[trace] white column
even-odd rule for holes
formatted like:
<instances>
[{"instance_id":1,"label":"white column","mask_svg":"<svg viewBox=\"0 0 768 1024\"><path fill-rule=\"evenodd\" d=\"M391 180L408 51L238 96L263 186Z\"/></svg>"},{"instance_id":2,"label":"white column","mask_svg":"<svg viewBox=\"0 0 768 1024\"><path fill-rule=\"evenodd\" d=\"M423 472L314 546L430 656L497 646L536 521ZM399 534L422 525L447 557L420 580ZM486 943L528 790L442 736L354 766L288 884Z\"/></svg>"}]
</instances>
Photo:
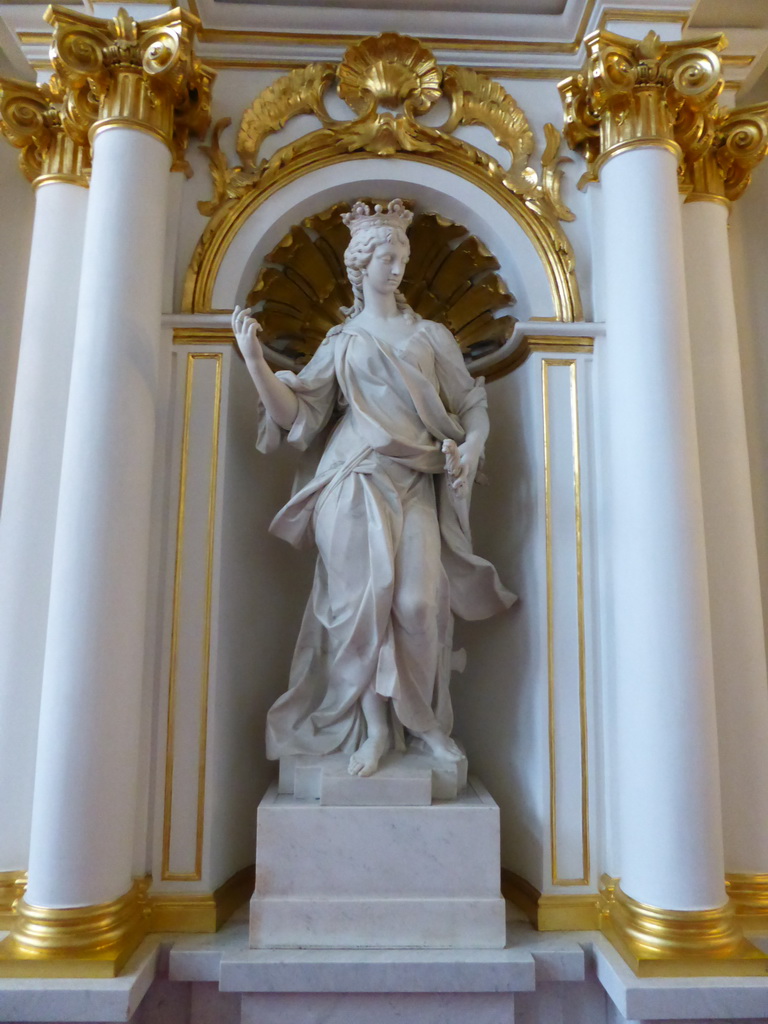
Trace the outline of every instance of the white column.
<instances>
[{"instance_id":1,"label":"white column","mask_svg":"<svg viewBox=\"0 0 768 1024\"><path fill-rule=\"evenodd\" d=\"M114 900L131 889L141 689L143 666L160 327L162 266L170 160L169 149L155 136L123 126L97 132L93 145L93 164L54 554L33 812L27 903L46 908L89 906Z\"/></svg>"},{"instance_id":2,"label":"white column","mask_svg":"<svg viewBox=\"0 0 768 1024\"><path fill-rule=\"evenodd\" d=\"M691 330L696 409L701 468L714 659L726 868L729 873L755 874L768 872L768 680L744 406L728 234L728 208L720 201L695 201L683 206L689 310Z\"/></svg>"},{"instance_id":3,"label":"white column","mask_svg":"<svg viewBox=\"0 0 768 1024\"><path fill-rule=\"evenodd\" d=\"M619 848L622 891L639 902L670 910L712 909L725 904L716 728L707 582L676 160L674 153L661 147L629 148L609 159L601 171L606 232L606 343L599 355L598 368L605 415L608 491L602 495L609 529L604 546L612 588L605 607L613 651L613 670L604 681L615 693Z\"/></svg>"},{"instance_id":4,"label":"white column","mask_svg":"<svg viewBox=\"0 0 768 1024\"><path fill-rule=\"evenodd\" d=\"M27 869L33 785L55 525L88 193L83 186L59 181L46 183L36 190L34 222L0 532L0 819L7 827L0 827L0 872Z\"/></svg>"}]
</instances>

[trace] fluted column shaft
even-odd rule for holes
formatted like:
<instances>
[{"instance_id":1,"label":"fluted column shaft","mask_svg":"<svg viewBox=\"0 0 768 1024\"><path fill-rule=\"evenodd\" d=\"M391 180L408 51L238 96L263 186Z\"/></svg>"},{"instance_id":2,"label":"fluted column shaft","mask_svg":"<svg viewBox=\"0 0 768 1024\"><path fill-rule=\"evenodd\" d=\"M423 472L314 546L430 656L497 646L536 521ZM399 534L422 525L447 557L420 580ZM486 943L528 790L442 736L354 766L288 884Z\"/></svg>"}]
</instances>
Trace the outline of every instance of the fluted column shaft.
<instances>
[{"instance_id":1,"label":"fluted column shaft","mask_svg":"<svg viewBox=\"0 0 768 1024\"><path fill-rule=\"evenodd\" d=\"M169 175L174 159L182 157L188 132L206 129L212 76L191 53L198 20L180 9L139 24L122 9L111 22L54 6L45 15L54 28L51 52L69 136L91 139L92 168L53 553L31 829L28 886L0 961L0 974L23 970L36 959L51 957L68 973L112 974L118 971L143 935L139 887L132 882L138 787L155 432L159 396L160 326Z\"/></svg>"},{"instance_id":2,"label":"fluted column shaft","mask_svg":"<svg viewBox=\"0 0 768 1024\"><path fill-rule=\"evenodd\" d=\"M606 345L596 354L605 492L603 496L606 650L604 686L612 690L615 720L611 722L618 803L614 814L620 881L606 887L606 929L635 968L662 959L760 958L743 940L725 891L722 815L707 560L678 174L682 154L708 138L723 82L718 52L724 44L722 37L664 44L654 32L639 42L599 31L586 38L587 60L583 72L561 83L569 143L584 152L590 167L586 178L601 182L605 239Z\"/></svg>"},{"instance_id":3,"label":"fluted column shaft","mask_svg":"<svg viewBox=\"0 0 768 1024\"><path fill-rule=\"evenodd\" d=\"M14 825L0 829L0 874L12 884L0 885L0 911L9 911L16 888L12 880L27 869L39 709L56 515L87 202L88 145L66 135L49 87L0 77L0 132L19 152L20 169L35 186L35 208L0 530L0 820Z\"/></svg>"},{"instance_id":4,"label":"fluted column shaft","mask_svg":"<svg viewBox=\"0 0 768 1024\"><path fill-rule=\"evenodd\" d=\"M41 710L27 902L48 908L95 905L115 899L130 889L135 809L149 545L149 519L157 396L162 272L170 153L159 139L130 128L113 128L95 136L93 164L60 491Z\"/></svg>"},{"instance_id":5,"label":"fluted column shaft","mask_svg":"<svg viewBox=\"0 0 768 1024\"><path fill-rule=\"evenodd\" d=\"M768 874L768 681L764 631L736 319L728 240L728 208L718 201L687 202L683 209L695 388L705 522L719 738L726 871L731 874Z\"/></svg>"},{"instance_id":6,"label":"fluted column shaft","mask_svg":"<svg viewBox=\"0 0 768 1024\"><path fill-rule=\"evenodd\" d=\"M35 213L0 532L0 819L14 826L0 829L0 871L27 869L34 770L54 536L87 202L87 189L74 183L52 182L36 190Z\"/></svg>"},{"instance_id":7,"label":"fluted column shaft","mask_svg":"<svg viewBox=\"0 0 768 1024\"><path fill-rule=\"evenodd\" d=\"M707 583L676 158L664 148L631 149L608 160L601 172L606 239L606 344L598 367L600 398L605 414L610 495L605 497L610 526L605 555L609 563L615 675L605 683L615 688L618 787L621 794L618 824L622 891L641 903L673 910L701 910L725 904L716 730Z\"/></svg>"}]
</instances>

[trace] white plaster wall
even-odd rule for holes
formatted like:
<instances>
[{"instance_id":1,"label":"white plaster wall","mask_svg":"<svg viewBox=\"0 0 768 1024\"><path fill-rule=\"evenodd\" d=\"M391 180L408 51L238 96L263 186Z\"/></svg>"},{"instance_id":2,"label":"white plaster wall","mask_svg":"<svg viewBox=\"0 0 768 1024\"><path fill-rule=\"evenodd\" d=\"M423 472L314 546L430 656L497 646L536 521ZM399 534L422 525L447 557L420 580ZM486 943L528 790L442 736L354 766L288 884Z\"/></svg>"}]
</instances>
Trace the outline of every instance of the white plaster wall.
<instances>
[{"instance_id":1,"label":"white plaster wall","mask_svg":"<svg viewBox=\"0 0 768 1024\"><path fill-rule=\"evenodd\" d=\"M256 392L242 360L233 357L230 368L228 412L223 427L226 456L224 471L216 636L217 699L211 709L209 741L215 756L210 758L206 830L209 836L211 871L219 884L255 859L255 807L278 769L264 755L265 718L268 709L287 687L290 662L306 599L310 591L314 552L299 552L267 533L271 518L289 498L297 453L286 447L268 457L256 452Z\"/></svg>"},{"instance_id":2,"label":"white plaster wall","mask_svg":"<svg viewBox=\"0 0 768 1024\"><path fill-rule=\"evenodd\" d=\"M541 452L540 395L533 360L529 360L519 370L489 385L489 413L492 425L485 457L488 486L474 489L471 516L475 549L496 564L503 582L518 595L519 602L507 612L487 621L467 623L457 620L454 647L465 647L468 657L466 672L451 679L456 719L455 734L465 742L472 772L478 775L501 807L502 864L541 888L549 812L548 805L546 696L547 688L545 567L542 559L544 514L541 492Z\"/></svg>"},{"instance_id":3,"label":"white plaster wall","mask_svg":"<svg viewBox=\"0 0 768 1024\"><path fill-rule=\"evenodd\" d=\"M754 172L752 183L744 195L732 206L730 226L731 251L741 358L743 386L750 458L763 609L768 615L768 403L765 398L768 381L768 299L768 251L765 246L768 235L768 162L763 161Z\"/></svg>"},{"instance_id":4,"label":"white plaster wall","mask_svg":"<svg viewBox=\"0 0 768 1024\"><path fill-rule=\"evenodd\" d=\"M158 365L158 387L156 444L153 471L146 635L141 717L137 812L134 845L134 877L142 877L151 873L153 832L152 825L156 811L155 798L159 765L154 737L161 701L161 690L165 680L163 659L169 622L165 617L166 566L172 564L169 554L171 511L173 489L169 482L176 476L172 448L173 404L176 364L172 358L172 331L166 327L162 332Z\"/></svg>"},{"instance_id":5,"label":"white plaster wall","mask_svg":"<svg viewBox=\"0 0 768 1024\"><path fill-rule=\"evenodd\" d=\"M18 152L6 143L0 146L0 309L2 313L0 317L0 497L4 478L11 422L16 375L34 209L34 192L18 167ZM56 316L56 311L51 309L51 315Z\"/></svg>"}]
</instances>

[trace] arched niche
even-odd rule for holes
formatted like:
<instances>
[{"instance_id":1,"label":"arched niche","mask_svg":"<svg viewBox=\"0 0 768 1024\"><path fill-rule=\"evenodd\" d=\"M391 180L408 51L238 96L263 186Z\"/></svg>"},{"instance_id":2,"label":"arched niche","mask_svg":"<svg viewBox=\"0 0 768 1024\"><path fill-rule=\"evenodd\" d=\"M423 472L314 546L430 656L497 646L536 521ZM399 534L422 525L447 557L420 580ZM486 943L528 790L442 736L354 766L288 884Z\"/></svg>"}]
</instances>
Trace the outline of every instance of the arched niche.
<instances>
[{"instance_id":1,"label":"arched niche","mask_svg":"<svg viewBox=\"0 0 768 1024\"><path fill-rule=\"evenodd\" d=\"M441 214L467 227L497 258L508 288L517 296L517 315L574 322L583 318L572 247L560 223L574 218L560 200L560 132L546 124L540 172L530 164L536 139L522 109L500 84L473 69L439 66L433 55L414 38L387 33L351 46L338 66L313 63L281 77L257 96L242 116L236 146L241 165L231 167L219 146L219 136L230 120L217 123L209 153L214 190L213 199L198 206L210 219L197 246L186 276L183 304L185 313L225 311L243 294L243 276L255 278L259 263L292 226L334 203L372 194L408 199L424 212ZM288 123L309 128L272 152L271 144ZM441 124L440 102L449 113Z\"/></svg>"},{"instance_id":2,"label":"arched niche","mask_svg":"<svg viewBox=\"0 0 768 1024\"><path fill-rule=\"evenodd\" d=\"M364 160L354 160L313 171L286 185L253 209L243 221L224 254L213 282L210 307L215 310L232 309L235 304L243 304L265 258L292 226L336 202L371 195L384 198L402 197L412 201L423 211L437 213L463 225L493 253L500 265L499 274L516 299L515 314L520 319L558 316L546 268L528 235L511 213L478 186L447 170L397 158L377 158Z\"/></svg>"}]
</instances>

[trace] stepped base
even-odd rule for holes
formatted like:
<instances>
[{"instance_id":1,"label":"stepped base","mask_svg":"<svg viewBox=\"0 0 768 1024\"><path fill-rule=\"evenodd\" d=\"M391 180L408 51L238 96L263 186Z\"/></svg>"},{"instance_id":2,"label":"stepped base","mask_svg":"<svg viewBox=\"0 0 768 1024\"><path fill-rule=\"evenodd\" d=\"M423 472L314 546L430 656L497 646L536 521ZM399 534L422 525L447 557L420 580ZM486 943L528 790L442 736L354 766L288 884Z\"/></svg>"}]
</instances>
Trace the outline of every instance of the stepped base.
<instances>
[{"instance_id":1,"label":"stepped base","mask_svg":"<svg viewBox=\"0 0 768 1024\"><path fill-rule=\"evenodd\" d=\"M294 755L280 758L279 794L294 795L297 799L318 800L321 806L428 806L434 800L454 800L467 786L467 762L465 757L458 762L442 761L427 753L417 752L410 748L407 753L390 752L383 757L376 774L363 778L348 774L349 754L335 754L322 756Z\"/></svg>"},{"instance_id":2,"label":"stepped base","mask_svg":"<svg viewBox=\"0 0 768 1024\"><path fill-rule=\"evenodd\" d=\"M499 809L479 782L472 780L457 800L422 806L322 806L317 799L300 799L271 787L258 811L256 890L251 903L250 944L252 948L504 948L505 938L505 904L500 894Z\"/></svg>"}]
</instances>

